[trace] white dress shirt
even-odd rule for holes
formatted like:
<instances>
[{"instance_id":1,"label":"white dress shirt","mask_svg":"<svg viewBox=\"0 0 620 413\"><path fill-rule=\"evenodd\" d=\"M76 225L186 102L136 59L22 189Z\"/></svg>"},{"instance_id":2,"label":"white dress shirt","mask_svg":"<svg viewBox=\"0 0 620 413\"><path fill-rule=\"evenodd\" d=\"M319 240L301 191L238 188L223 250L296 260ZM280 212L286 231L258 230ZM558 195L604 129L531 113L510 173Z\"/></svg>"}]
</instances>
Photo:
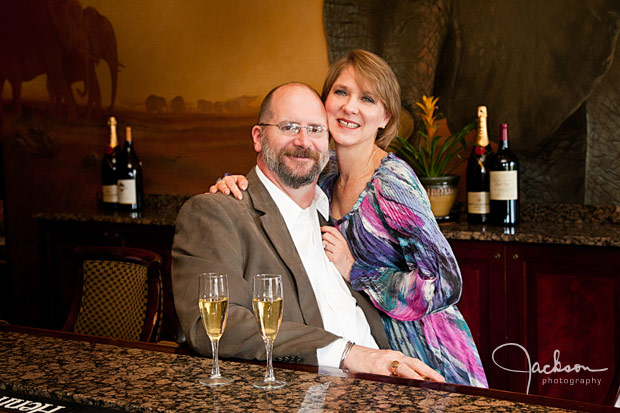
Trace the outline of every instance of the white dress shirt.
<instances>
[{"instance_id":1,"label":"white dress shirt","mask_svg":"<svg viewBox=\"0 0 620 413\"><path fill-rule=\"evenodd\" d=\"M360 345L377 349L378 347L371 333L370 327L366 318L339 272L332 262L328 259L322 246L322 240L317 210L327 221L329 214L329 202L324 192L317 185L312 203L308 208L303 209L266 177L257 165L256 171L259 178L280 210L309 278L318 304L325 330L343 338L317 350L318 365L338 368L343 351L347 340Z\"/></svg>"}]
</instances>

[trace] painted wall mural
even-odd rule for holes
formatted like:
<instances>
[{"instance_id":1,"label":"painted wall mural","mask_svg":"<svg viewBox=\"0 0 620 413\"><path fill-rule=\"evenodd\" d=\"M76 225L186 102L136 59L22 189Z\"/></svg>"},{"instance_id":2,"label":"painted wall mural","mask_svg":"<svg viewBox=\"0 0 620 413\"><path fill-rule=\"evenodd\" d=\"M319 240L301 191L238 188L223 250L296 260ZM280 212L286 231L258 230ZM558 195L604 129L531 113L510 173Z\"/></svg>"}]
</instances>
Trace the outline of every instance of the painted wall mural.
<instances>
[{"instance_id":1,"label":"painted wall mural","mask_svg":"<svg viewBox=\"0 0 620 413\"><path fill-rule=\"evenodd\" d=\"M107 116L116 115L120 141L124 140L124 126L131 124L136 150L143 165L145 193L190 195L202 192L224 172L246 173L255 160L250 134L262 97L274 86L292 80L303 81L318 89L328 68L327 48L322 21L322 1L308 0L285 2L274 0L224 2L215 0L21 0L0 2L0 136L3 152L7 243L10 247L11 278L14 290L39 288L29 281L39 270L36 263L37 235L33 214L40 212L96 211L100 187L100 163L108 137ZM7 286L10 277L0 270L0 282Z\"/></svg>"},{"instance_id":2,"label":"painted wall mural","mask_svg":"<svg viewBox=\"0 0 620 413\"><path fill-rule=\"evenodd\" d=\"M275 85L292 80L303 81L316 88L320 88L328 64L320 1L281 2L276 0L227 2L195 0L180 2L166 0L26 0L17 2L2 2L0 6L0 118L6 161L7 190L15 202L32 204L34 209L51 210L94 205L99 178L99 163L108 135L105 118L114 113L122 126L131 124L145 174L145 193L194 194L225 172L247 172L255 157L250 140L250 127L255 120L262 96ZM31 200L34 191L48 201Z\"/></svg>"},{"instance_id":3,"label":"painted wall mural","mask_svg":"<svg viewBox=\"0 0 620 413\"><path fill-rule=\"evenodd\" d=\"M49 166L56 170L62 164L83 176L81 206L93 200L97 184L97 164L107 138L106 117L113 113L121 124L133 127L138 152L144 165L146 193L195 194L224 171L245 172L255 159L249 138L249 127L254 122L262 96L275 85L292 80L303 81L320 88L327 65L327 53L321 18L323 2L305 1L288 4L273 0L256 3L247 0L226 4L216 1L187 1L182 4L172 1L26 0L18 2L3 2L0 25L0 67L2 135L8 157L14 150L32 155L42 151L50 154L48 144L56 147Z\"/></svg>"}]
</instances>

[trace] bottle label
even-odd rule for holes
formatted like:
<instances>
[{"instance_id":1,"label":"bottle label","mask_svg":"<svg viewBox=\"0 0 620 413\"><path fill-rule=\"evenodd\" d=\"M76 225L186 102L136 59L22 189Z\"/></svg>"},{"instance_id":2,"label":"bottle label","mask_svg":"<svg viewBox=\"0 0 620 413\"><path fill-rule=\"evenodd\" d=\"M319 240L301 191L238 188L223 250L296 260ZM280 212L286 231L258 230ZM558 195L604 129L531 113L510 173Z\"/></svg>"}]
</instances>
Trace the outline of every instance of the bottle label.
<instances>
[{"instance_id":1,"label":"bottle label","mask_svg":"<svg viewBox=\"0 0 620 413\"><path fill-rule=\"evenodd\" d=\"M108 203L117 203L118 201L118 196L117 185L103 185L102 188L102 194L103 202Z\"/></svg>"},{"instance_id":2,"label":"bottle label","mask_svg":"<svg viewBox=\"0 0 620 413\"><path fill-rule=\"evenodd\" d=\"M490 209L489 192L467 192L467 209L468 213L475 214L490 214Z\"/></svg>"},{"instance_id":3,"label":"bottle label","mask_svg":"<svg viewBox=\"0 0 620 413\"><path fill-rule=\"evenodd\" d=\"M518 179L518 171L490 171L490 200L518 200L518 187L517 183Z\"/></svg>"},{"instance_id":4,"label":"bottle label","mask_svg":"<svg viewBox=\"0 0 620 413\"><path fill-rule=\"evenodd\" d=\"M136 179L118 179L118 203L121 204L129 204L129 205L137 203L136 188Z\"/></svg>"}]
</instances>

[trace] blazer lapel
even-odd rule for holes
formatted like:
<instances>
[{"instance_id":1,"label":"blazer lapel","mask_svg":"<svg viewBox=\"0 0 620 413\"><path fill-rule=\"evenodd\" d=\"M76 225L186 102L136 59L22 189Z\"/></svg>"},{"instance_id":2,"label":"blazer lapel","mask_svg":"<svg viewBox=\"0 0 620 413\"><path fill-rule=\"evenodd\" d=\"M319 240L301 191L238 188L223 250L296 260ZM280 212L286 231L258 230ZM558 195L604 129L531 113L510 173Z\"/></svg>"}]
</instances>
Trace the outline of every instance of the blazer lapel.
<instances>
[{"instance_id":1,"label":"blazer lapel","mask_svg":"<svg viewBox=\"0 0 620 413\"><path fill-rule=\"evenodd\" d=\"M277 206L253 169L246 175L249 183L247 193L251 198L255 209L263 213L259 218L265 232L282 260L288 268L295 280L298 298L303 316L307 325L323 328L321 314L310 281L293 242L283 218Z\"/></svg>"}]
</instances>

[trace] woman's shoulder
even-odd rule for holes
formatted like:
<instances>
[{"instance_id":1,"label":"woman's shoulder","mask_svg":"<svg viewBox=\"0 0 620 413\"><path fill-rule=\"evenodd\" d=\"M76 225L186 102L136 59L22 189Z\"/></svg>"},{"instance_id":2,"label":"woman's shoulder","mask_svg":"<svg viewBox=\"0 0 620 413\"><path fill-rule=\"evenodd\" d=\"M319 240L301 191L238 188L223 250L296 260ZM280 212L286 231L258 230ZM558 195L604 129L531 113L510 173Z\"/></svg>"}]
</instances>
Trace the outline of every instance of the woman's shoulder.
<instances>
[{"instance_id":1,"label":"woman's shoulder","mask_svg":"<svg viewBox=\"0 0 620 413\"><path fill-rule=\"evenodd\" d=\"M412 197L423 202L428 202L426 198L426 194L417 176L409 164L391 152L384 158L373 179L377 194L381 197L400 202L398 203L410 204Z\"/></svg>"},{"instance_id":2,"label":"woman's shoulder","mask_svg":"<svg viewBox=\"0 0 620 413\"><path fill-rule=\"evenodd\" d=\"M374 178L386 183L399 186L406 186L419 185L419 181L415 173L409 164L390 151L382 161L380 166L375 173Z\"/></svg>"}]
</instances>

